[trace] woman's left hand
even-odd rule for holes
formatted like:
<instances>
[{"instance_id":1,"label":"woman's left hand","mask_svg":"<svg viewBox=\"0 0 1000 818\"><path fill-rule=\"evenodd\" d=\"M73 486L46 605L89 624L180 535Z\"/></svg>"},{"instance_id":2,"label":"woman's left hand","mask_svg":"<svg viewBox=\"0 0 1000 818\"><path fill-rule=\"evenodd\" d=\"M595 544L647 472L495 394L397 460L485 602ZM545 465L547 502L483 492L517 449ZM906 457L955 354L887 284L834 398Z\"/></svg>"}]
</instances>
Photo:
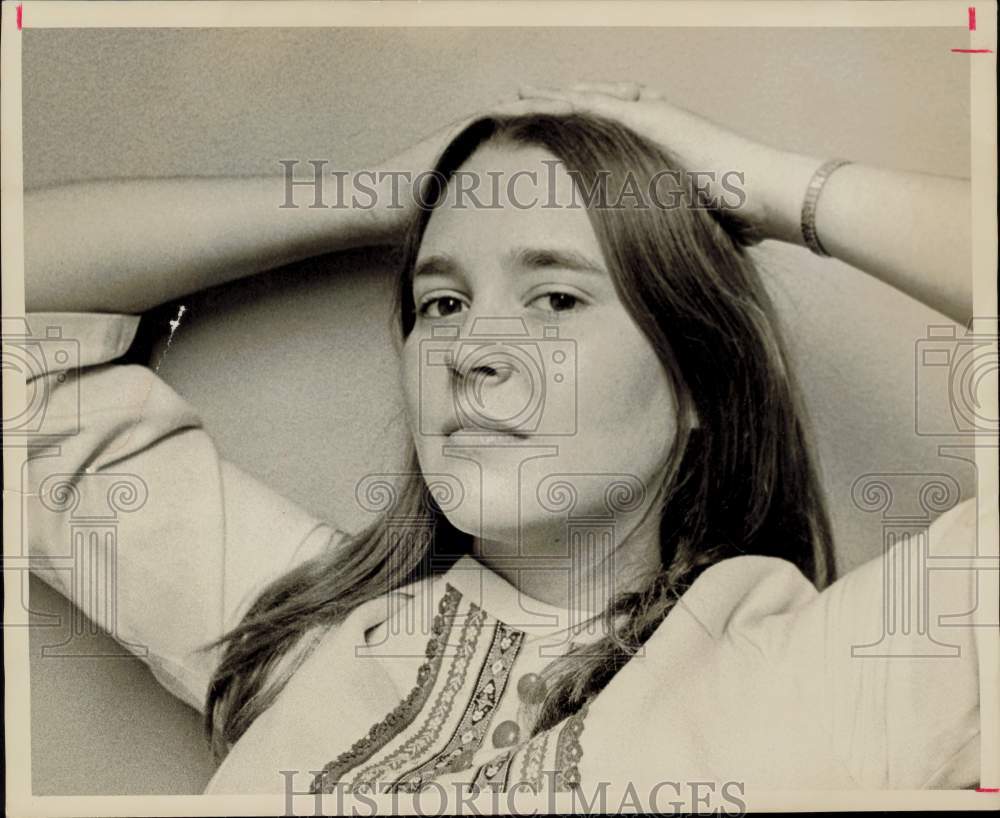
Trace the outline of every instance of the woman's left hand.
<instances>
[{"instance_id":1,"label":"woman's left hand","mask_svg":"<svg viewBox=\"0 0 1000 818\"><path fill-rule=\"evenodd\" d=\"M758 237L800 242L797 214L807 183L820 160L793 155L750 139L667 102L660 93L633 82L581 83L558 89L523 86L519 92L522 98L567 101L575 110L592 113L616 120L655 142L675 156L686 170L707 174L698 178L699 185L706 184L714 201L731 201L731 191L720 186L724 174L742 174L742 188L747 197L740 207L740 215L751 225Z\"/></svg>"},{"instance_id":2,"label":"woman's left hand","mask_svg":"<svg viewBox=\"0 0 1000 818\"><path fill-rule=\"evenodd\" d=\"M972 315L971 237L969 211L972 193L969 180L926 173L913 173L852 163L831 175L824 186L821 205L814 222L826 251L965 325ZM823 158L784 151L750 139L663 100L661 95L633 82L614 83L580 83L565 89L521 88L522 98L568 102L573 109L615 119L670 151L685 170L713 173L717 184L725 173L742 173L745 198L738 211L757 236L803 245L801 214L805 193ZM723 198L725 188L709 189L712 198Z\"/></svg>"}]
</instances>

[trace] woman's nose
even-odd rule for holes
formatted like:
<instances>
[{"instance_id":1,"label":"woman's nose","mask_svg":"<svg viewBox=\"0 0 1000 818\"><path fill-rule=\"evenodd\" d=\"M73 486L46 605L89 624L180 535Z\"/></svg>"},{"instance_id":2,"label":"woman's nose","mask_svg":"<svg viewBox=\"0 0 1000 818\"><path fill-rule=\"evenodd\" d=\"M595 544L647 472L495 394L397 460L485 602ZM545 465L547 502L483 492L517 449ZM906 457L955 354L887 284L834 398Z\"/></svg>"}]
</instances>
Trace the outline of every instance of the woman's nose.
<instances>
[{"instance_id":1,"label":"woman's nose","mask_svg":"<svg viewBox=\"0 0 1000 818\"><path fill-rule=\"evenodd\" d=\"M467 354L460 356L453 366L453 373L460 381L498 386L510 379L515 372L515 366L506 356L502 347L497 344L496 348L479 348Z\"/></svg>"},{"instance_id":2,"label":"woman's nose","mask_svg":"<svg viewBox=\"0 0 1000 818\"><path fill-rule=\"evenodd\" d=\"M510 432L519 432L521 423L530 412L534 392L532 380L518 362L515 351L505 344L490 344L476 347L459 354L453 365L454 383L454 397L460 421L465 428L481 428Z\"/></svg>"}]
</instances>

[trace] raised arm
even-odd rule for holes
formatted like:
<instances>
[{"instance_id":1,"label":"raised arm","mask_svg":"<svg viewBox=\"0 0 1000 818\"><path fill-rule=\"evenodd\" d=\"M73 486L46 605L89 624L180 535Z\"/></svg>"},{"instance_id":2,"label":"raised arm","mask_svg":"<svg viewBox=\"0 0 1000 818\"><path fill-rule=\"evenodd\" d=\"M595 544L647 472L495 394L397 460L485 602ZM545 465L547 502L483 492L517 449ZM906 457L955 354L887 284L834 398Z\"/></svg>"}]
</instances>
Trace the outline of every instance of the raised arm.
<instances>
[{"instance_id":1,"label":"raised arm","mask_svg":"<svg viewBox=\"0 0 1000 818\"><path fill-rule=\"evenodd\" d=\"M317 255L355 247L396 243L419 201L411 184L432 167L440 151L471 118L464 118L442 128L405 151L370 168L324 167L322 207L315 207L314 189L296 186L291 200L298 207L283 207L289 199L284 168L276 166L274 176L148 178L78 183L40 189L24 193L27 311L138 313L192 292ZM496 113L568 110L566 103L531 100L498 103L487 110ZM294 167L294 179L312 181L313 166L304 161ZM333 173L344 174L339 184Z\"/></svg>"},{"instance_id":2,"label":"raised arm","mask_svg":"<svg viewBox=\"0 0 1000 818\"><path fill-rule=\"evenodd\" d=\"M295 189L297 208L282 208L285 198L283 177L133 179L77 183L24 193L27 311L112 312L140 313L174 298L314 255L390 239L392 222L386 210L308 208L313 199L311 192ZM324 179L326 191L333 189L333 178Z\"/></svg>"},{"instance_id":3,"label":"raised arm","mask_svg":"<svg viewBox=\"0 0 1000 818\"><path fill-rule=\"evenodd\" d=\"M824 248L832 255L874 276L964 325L972 318L972 279L970 246L971 188L969 180L935 175L896 171L851 163L836 170L825 183L817 205L815 224ZM803 195L814 172L824 161L820 158L776 152L757 174L765 183L768 217L764 231L768 237L803 244L800 222Z\"/></svg>"},{"instance_id":4,"label":"raised arm","mask_svg":"<svg viewBox=\"0 0 1000 818\"><path fill-rule=\"evenodd\" d=\"M852 163L836 170L828 179L819 198L815 221L817 232L826 251L965 325L972 316L972 283L970 246L970 182L965 179L895 171ZM804 245L800 224L801 209L810 179L826 158L789 153L753 141L665 101L660 94L633 83L582 83L567 89L521 88L522 97L565 101L576 108L615 118L669 149L691 171L715 172L716 179L708 188L715 198L731 202L732 194L718 183L727 172L743 173L742 189L746 196L738 213L754 226L761 237Z\"/></svg>"}]
</instances>

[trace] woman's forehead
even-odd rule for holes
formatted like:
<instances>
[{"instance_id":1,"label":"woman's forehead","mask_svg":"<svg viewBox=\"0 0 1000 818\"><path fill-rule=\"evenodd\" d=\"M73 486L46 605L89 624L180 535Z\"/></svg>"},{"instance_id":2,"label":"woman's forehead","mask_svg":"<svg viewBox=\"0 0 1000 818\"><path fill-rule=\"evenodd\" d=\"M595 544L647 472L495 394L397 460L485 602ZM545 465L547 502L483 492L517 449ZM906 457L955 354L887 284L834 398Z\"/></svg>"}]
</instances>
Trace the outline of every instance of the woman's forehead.
<instances>
[{"instance_id":1,"label":"woman's forehead","mask_svg":"<svg viewBox=\"0 0 1000 818\"><path fill-rule=\"evenodd\" d=\"M562 166L561 160L548 149L541 145L503 140L492 140L479 145L459 167L459 169L494 170L512 173L536 166L541 168L544 163L551 163L557 166Z\"/></svg>"},{"instance_id":2,"label":"woman's forehead","mask_svg":"<svg viewBox=\"0 0 1000 818\"><path fill-rule=\"evenodd\" d=\"M447 194L431 214L420 245L418 264L429 256L481 257L485 255L508 256L516 249L556 246L574 250L581 255L594 259L602 259L601 248L586 210L579 201L572 178L562 163L546 149L533 146L486 145L475 152L456 172L449 183Z\"/></svg>"}]
</instances>

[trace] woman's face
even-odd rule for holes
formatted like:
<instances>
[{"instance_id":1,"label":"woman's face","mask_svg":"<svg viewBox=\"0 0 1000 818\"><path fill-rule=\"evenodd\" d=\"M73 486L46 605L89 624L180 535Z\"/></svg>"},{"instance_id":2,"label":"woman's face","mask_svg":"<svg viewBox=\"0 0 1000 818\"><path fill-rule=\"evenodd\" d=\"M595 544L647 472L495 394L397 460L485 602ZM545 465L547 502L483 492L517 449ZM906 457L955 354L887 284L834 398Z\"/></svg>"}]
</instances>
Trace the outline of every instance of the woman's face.
<instances>
[{"instance_id":1,"label":"woman's face","mask_svg":"<svg viewBox=\"0 0 1000 818\"><path fill-rule=\"evenodd\" d=\"M617 522L614 536L619 542L653 497L676 432L675 401L664 369L653 348L617 297L599 242L584 208L564 206L573 201L573 181L553 155L539 148L486 145L461 167L465 179L479 179L479 201L491 207L480 207L466 196L464 209L456 206L455 185L430 218L419 252L412 285L417 321L404 346L404 392L420 465L428 483L449 486L440 506L454 526L491 544L498 554L565 553L567 518L599 515ZM499 199L490 201L489 191L499 191Z\"/></svg>"}]
</instances>

